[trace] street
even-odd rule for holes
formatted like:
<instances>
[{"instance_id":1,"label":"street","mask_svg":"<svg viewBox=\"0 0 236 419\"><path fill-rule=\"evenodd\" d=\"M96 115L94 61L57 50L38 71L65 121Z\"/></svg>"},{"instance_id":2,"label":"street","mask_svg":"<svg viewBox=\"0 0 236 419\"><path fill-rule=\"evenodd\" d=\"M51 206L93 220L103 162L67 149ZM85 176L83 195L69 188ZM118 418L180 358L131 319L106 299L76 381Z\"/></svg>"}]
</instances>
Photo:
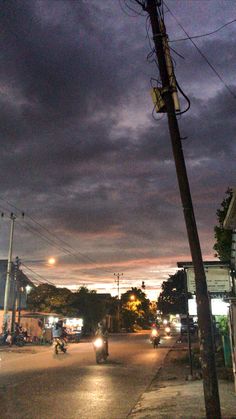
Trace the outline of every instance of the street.
<instances>
[{"instance_id":1,"label":"street","mask_svg":"<svg viewBox=\"0 0 236 419\"><path fill-rule=\"evenodd\" d=\"M106 364L96 365L94 352L91 342L83 342L69 345L67 354L53 355L53 347L27 347L0 351L0 366L1 376L0 393L1 419L20 418L58 418L64 418L68 419L77 418L121 419L126 418L132 408L151 381L158 369L162 364L169 347L174 343L174 338L163 338L158 349L153 349L149 340L150 331L134 334L115 335L109 338L109 358Z\"/></svg>"}]
</instances>

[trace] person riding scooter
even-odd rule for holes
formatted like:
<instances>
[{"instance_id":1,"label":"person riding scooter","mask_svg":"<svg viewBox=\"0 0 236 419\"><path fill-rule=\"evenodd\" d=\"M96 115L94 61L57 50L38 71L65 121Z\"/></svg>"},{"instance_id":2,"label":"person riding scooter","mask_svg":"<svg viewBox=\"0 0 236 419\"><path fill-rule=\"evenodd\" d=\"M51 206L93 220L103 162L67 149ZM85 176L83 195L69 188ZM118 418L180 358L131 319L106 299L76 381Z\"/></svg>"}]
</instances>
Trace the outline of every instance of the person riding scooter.
<instances>
[{"instance_id":1,"label":"person riding scooter","mask_svg":"<svg viewBox=\"0 0 236 419\"><path fill-rule=\"evenodd\" d=\"M157 348L160 342L160 336L158 331L157 328L152 328L151 333L150 340L153 345L154 348Z\"/></svg>"},{"instance_id":2,"label":"person riding scooter","mask_svg":"<svg viewBox=\"0 0 236 419\"><path fill-rule=\"evenodd\" d=\"M63 327L63 323L60 319L54 326L52 330L52 333L53 339L55 343L55 353L58 354L58 349L65 353L67 349L65 347L64 332Z\"/></svg>"},{"instance_id":3,"label":"person riding scooter","mask_svg":"<svg viewBox=\"0 0 236 419\"><path fill-rule=\"evenodd\" d=\"M99 322L98 325L98 327L95 333L96 338L97 337L101 337L104 341L105 343L106 353L107 357L109 355L108 350L108 332L106 328L103 324L104 323Z\"/></svg>"}]
</instances>

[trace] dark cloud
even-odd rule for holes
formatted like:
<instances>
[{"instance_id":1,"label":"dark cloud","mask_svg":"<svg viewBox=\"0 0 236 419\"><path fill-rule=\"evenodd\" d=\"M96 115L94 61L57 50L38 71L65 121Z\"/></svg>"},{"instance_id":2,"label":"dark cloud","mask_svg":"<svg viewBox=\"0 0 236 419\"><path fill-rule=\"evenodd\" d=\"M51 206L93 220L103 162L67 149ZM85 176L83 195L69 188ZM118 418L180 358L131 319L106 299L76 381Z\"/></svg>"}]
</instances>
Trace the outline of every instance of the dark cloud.
<instances>
[{"instance_id":1,"label":"dark cloud","mask_svg":"<svg viewBox=\"0 0 236 419\"><path fill-rule=\"evenodd\" d=\"M0 18L2 59L0 66L0 143L3 157L0 163L1 197L26 211L27 215L33 216L51 232L71 246L70 251L79 251L77 260L64 252L68 247L28 218L18 222L19 231L15 239L15 251L27 259L41 259L51 252L60 255L61 267L57 277L59 282L96 284L96 279L112 282L114 270L122 270L132 277L154 280L155 288L171 271L179 258L190 258L174 165L166 115L156 122L151 116L150 77L158 77L158 67L146 63L146 56L150 49L145 27L145 18L138 16L131 18L124 13L117 2L86 2L41 0L15 1L1 1L1 14ZM183 145L204 254L212 255L213 231L216 210L228 186L233 186L235 175L235 100L205 62L190 42L184 41L172 45L186 60L176 57L176 74L180 84L191 100L191 110L180 119L181 135L186 138ZM234 77L235 60L234 47L235 28L231 26L214 37L200 39L196 42L232 90L236 89ZM208 26L204 16L205 27L197 23L189 3L182 2L167 2L177 15L182 14L184 26L190 24L193 34L208 32L228 20L233 3L228 1L222 16L218 2L210 17ZM172 39L183 37L183 33L170 15L166 14L166 22ZM7 254L8 230L5 222L4 233L0 239L4 258ZM1 201L1 209L13 210L6 202ZM48 273L56 280L57 274ZM202 16L201 7L197 13Z\"/></svg>"}]
</instances>

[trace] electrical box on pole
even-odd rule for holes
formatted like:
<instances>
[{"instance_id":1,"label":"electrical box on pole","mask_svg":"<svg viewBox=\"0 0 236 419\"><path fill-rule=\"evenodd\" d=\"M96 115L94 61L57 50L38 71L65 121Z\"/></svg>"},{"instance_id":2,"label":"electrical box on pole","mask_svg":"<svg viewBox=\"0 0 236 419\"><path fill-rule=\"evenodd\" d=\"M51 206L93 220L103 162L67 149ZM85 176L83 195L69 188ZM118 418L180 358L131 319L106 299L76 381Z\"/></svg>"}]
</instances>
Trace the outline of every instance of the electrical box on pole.
<instances>
[{"instance_id":1,"label":"electrical box on pole","mask_svg":"<svg viewBox=\"0 0 236 419\"><path fill-rule=\"evenodd\" d=\"M166 68L169 80L169 85L171 89L171 93L174 105L175 112L180 112L180 104L178 96L176 80L174 72L173 63L171 57L168 41L168 36L166 33L165 27L163 22L160 18L160 26L161 36L163 48L166 64ZM166 113L167 111L164 100L165 88L154 87L151 91L152 100L155 106L155 111L158 113Z\"/></svg>"}]
</instances>

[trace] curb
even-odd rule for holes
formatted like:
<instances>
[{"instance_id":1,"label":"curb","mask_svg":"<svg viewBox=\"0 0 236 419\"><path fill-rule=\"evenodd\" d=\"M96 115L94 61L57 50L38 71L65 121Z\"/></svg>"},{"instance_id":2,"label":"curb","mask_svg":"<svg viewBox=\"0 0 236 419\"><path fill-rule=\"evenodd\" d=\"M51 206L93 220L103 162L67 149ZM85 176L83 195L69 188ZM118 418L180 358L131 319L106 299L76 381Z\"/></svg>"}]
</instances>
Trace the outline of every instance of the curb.
<instances>
[{"instance_id":1,"label":"curb","mask_svg":"<svg viewBox=\"0 0 236 419\"><path fill-rule=\"evenodd\" d=\"M142 393L141 393L133 407L130 410L127 416L128 419L134 411L136 406L137 406L143 395L145 393L149 391L154 381L155 379L156 381L156 377L160 371L163 367L165 363L167 357L169 353L173 348L176 343L175 341L173 345L173 346L169 348L169 349L166 353L164 358L162 362L162 366L161 364L156 371L154 376L152 378L150 382Z\"/></svg>"}]
</instances>

